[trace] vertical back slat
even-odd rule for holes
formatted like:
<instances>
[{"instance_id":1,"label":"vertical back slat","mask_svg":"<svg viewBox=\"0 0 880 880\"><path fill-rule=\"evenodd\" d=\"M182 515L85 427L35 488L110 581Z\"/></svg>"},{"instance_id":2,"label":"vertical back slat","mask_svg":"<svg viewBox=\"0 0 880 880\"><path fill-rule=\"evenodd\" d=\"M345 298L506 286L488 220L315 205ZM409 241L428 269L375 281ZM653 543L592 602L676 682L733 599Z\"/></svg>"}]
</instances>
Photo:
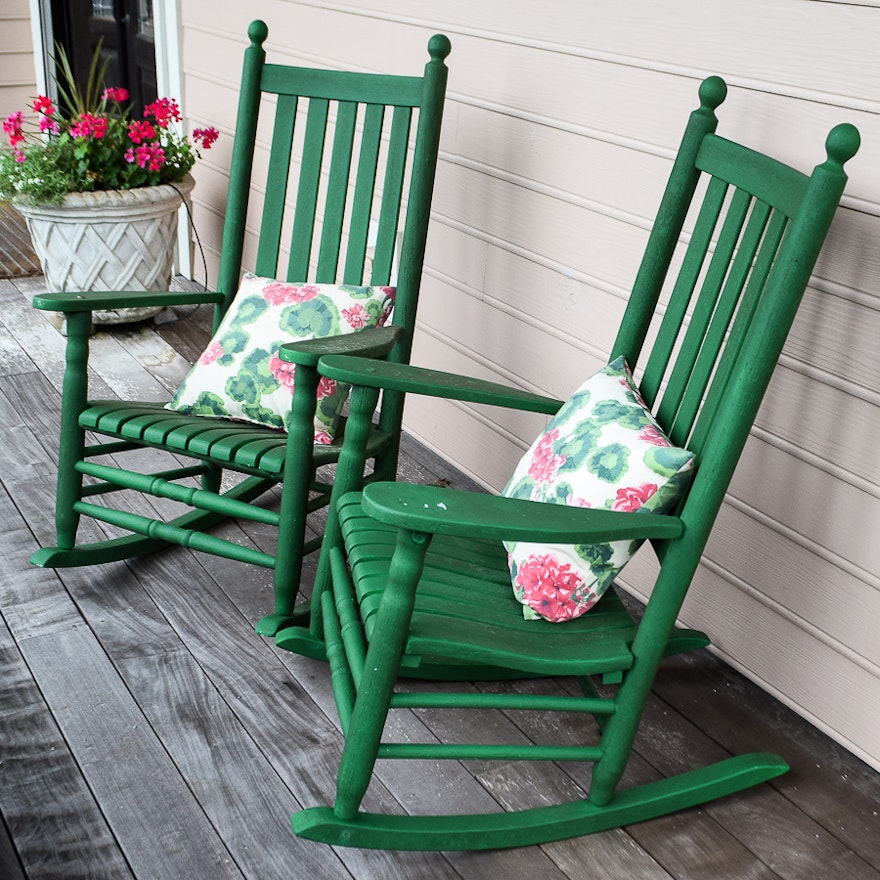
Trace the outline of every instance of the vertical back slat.
<instances>
[{"instance_id":1,"label":"vertical back slat","mask_svg":"<svg viewBox=\"0 0 880 880\"><path fill-rule=\"evenodd\" d=\"M327 190L326 194L316 277L317 283L332 283L336 281L344 218L347 200L358 105L353 102L342 102L338 104Z\"/></svg>"},{"instance_id":2,"label":"vertical back slat","mask_svg":"<svg viewBox=\"0 0 880 880\"><path fill-rule=\"evenodd\" d=\"M303 145L299 184L296 198L293 229L287 276L288 281L307 281L317 210L317 203L321 174L321 169L329 109L329 100L311 98L309 102L305 136Z\"/></svg>"},{"instance_id":3,"label":"vertical back slat","mask_svg":"<svg viewBox=\"0 0 880 880\"><path fill-rule=\"evenodd\" d=\"M372 203L375 187L385 106L372 104L366 106L357 168L355 188L352 203L348 243L342 281L347 284L363 284L365 257L369 237Z\"/></svg>"},{"instance_id":4,"label":"vertical back slat","mask_svg":"<svg viewBox=\"0 0 880 880\"><path fill-rule=\"evenodd\" d=\"M741 190L736 190L730 203L686 332L656 415L661 425L668 429L672 424L691 376L693 368L701 351L706 332L715 311L734 251L744 224L751 200L749 194Z\"/></svg>"},{"instance_id":5,"label":"vertical back slat","mask_svg":"<svg viewBox=\"0 0 880 880\"><path fill-rule=\"evenodd\" d=\"M641 393L648 404L652 406L655 401L677 340L680 328L695 289L709 249L714 231L723 208L727 187L722 180L712 179L707 190L663 319L649 357L640 386Z\"/></svg>"},{"instance_id":6,"label":"vertical back slat","mask_svg":"<svg viewBox=\"0 0 880 880\"><path fill-rule=\"evenodd\" d=\"M779 211L771 211L769 220L735 320L719 363L688 442L688 447L699 454L712 427L718 409L723 399L729 375L748 336L754 314L758 307L771 269L787 227L788 218Z\"/></svg>"},{"instance_id":7,"label":"vertical back slat","mask_svg":"<svg viewBox=\"0 0 880 880\"><path fill-rule=\"evenodd\" d=\"M669 436L677 443L682 444L686 442L724 345L725 339L749 278L770 214L770 206L758 201L754 206L746 228L738 245L737 252L710 325L707 331L697 360L675 415ZM750 306L747 295L742 301L747 313Z\"/></svg>"},{"instance_id":8,"label":"vertical back slat","mask_svg":"<svg viewBox=\"0 0 880 880\"><path fill-rule=\"evenodd\" d=\"M280 95L277 102L260 232L255 273L273 278L277 271L289 169L292 153L298 98L294 95Z\"/></svg>"},{"instance_id":9,"label":"vertical back slat","mask_svg":"<svg viewBox=\"0 0 880 880\"><path fill-rule=\"evenodd\" d=\"M390 281L397 234L400 218L400 210L406 166L406 160L412 114L411 107L394 107L383 186L378 232L371 278L371 284L386 284Z\"/></svg>"}]
</instances>

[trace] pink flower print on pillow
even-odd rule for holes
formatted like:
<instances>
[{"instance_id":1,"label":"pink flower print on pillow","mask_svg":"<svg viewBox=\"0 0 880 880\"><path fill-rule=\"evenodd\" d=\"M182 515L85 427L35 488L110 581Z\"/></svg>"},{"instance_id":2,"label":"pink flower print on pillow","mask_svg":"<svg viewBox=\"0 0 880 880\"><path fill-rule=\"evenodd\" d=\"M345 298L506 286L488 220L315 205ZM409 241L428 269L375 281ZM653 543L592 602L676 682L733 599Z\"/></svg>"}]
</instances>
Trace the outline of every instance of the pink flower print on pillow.
<instances>
[{"instance_id":1,"label":"pink flower print on pillow","mask_svg":"<svg viewBox=\"0 0 880 880\"><path fill-rule=\"evenodd\" d=\"M269 361L269 370L274 378L279 382L281 386L286 387L292 394L294 387L295 364L283 361L279 357L277 350Z\"/></svg>"},{"instance_id":2,"label":"pink flower print on pillow","mask_svg":"<svg viewBox=\"0 0 880 880\"><path fill-rule=\"evenodd\" d=\"M553 454L552 445L560 436L559 429L553 429L543 436L535 448L527 473L538 483L546 483L555 478L557 470L566 462L566 456Z\"/></svg>"},{"instance_id":3,"label":"pink flower print on pillow","mask_svg":"<svg viewBox=\"0 0 880 880\"><path fill-rule=\"evenodd\" d=\"M333 439L332 435L326 431L320 431L315 433L314 440L316 444L321 445L329 445L332 443Z\"/></svg>"},{"instance_id":4,"label":"pink flower print on pillow","mask_svg":"<svg viewBox=\"0 0 880 880\"><path fill-rule=\"evenodd\" d=\"M313 299L319 295L320 289L313 285L296 285L275 281L271 281L263 287L262 292L264 299L271 305L280 305L301 303Z\"/></svg>"},{"instance_id":5,"label":"pink flower print on pillow","mask_svg":"<svg viewBox=\"0 0 880 880\"><path fill-rule=\"evenodd\" d=\"M341 309L341 314L352 328L357 329L361 329L366 326L370 318L369 314L362 304L356 303L350 309Z\"/></svg>"},{"instance_id":6,"label":"pink flower print on pillow","mask_svg":"<svg viewBox=\"0 0 880 880\"><path fill-rule=\"evenodd\" d=\"M671 445L669 440L663 435L657 427L650 425L644 428L638 436L639 439L654 446L663 447L668 447Z\"/></svg>"},{"instance_id":7,"label":"pink flower print on pillow","mask_svg":"<svg viewBox=\"0 0 880 880\"><path fill-rule=\"evenodd\" d=\"M223 356L225 352L222 346L219 342L213 341L202 354L200 358L200 363L207 365L213 363Z\"/></svg>"},{"instance_id":8,"label":"pink flower print on pillow","mask_svg":"<svg viewBox=\"0 0 880 880\"><path fill-rule=\"evenodd\" d=\"M631 512L635 512L645 504L658 490L657 484L644 484L637 487L626 487L617 490L616 497L611 509L615 511Z\"/></svg>"},{"instance_id":9,"label":"pink flower print on pillow","mask_svg":"<svg viewBox=\"0 0 880 880\"><path fill-rule=\"evenodd\" d=\"M322 376L319 381L317 389L317 399L323 399L332 395L337 391L337 381L323 376Z\"/></svg>"},{"instance_id":10,"label":"pink flower print on pillow","mask_svg":"<svg viewBox=\"0 0 880 880\"><path fill-rule=\"evenodd\" d=\"M583 583L578 573L567 563L560 564L558 558L551 554L531 555L518 568L515 585L522 590L523 602L543 617L555 621L569 620L583 612L578 603L573 600L575 592Z\"/></svg>"}]
</instances>

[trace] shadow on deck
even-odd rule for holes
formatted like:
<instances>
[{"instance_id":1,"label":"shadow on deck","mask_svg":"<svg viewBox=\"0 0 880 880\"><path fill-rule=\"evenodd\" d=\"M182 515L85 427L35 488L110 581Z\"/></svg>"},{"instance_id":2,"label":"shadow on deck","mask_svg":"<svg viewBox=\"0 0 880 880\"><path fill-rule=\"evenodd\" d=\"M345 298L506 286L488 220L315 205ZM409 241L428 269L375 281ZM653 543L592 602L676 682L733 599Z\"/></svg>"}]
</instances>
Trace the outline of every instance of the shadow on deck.
<instances>
[{"instance_id":1,"label":"shadow on deck","mask_svg":"<svg viewBox=\"0 0 880 880\"><path fill-rule=\"evenodd\" d=\"M705 651L664 663L628 773L633 781L669 774L747 750L777 750L792 765L791 773L742 794L669 817L570 841L503 852L414 854L337 850L294 838L287 820L298 807L329 802L341 743L325 666L281 651L253 634L253 625L272 602L269 573L177 548L128 564L56 572L31 567L27 560L40 543L50 543L63 339L47 316L31 309L27 298L41 286L40 277L0 282L0 516L4 525L0 547L0 653L3 663L0 742L0 876L5 880L48 878L147 878L201 880L296 878L529 878L653 878L791 878L880 878L880 775ZM407 761L383 763L368 795L371 809L467 811L488 798L509 806L542 801L583 781L576 768L450 762L443 769ZM171 325L125 327L95 335L92 366L98 391L160 399L175 387L208 336L206 307ZM408 444L404 478L461 484L460 476L413 444ZM400 711L396 718L398 736L430 736L457 722L455 717ZM259 547L270 540L259 528L228 525L223 535ZM486 730L514 724L537 737L516 713L486 713Z\"/></svg>"}]
</instances>

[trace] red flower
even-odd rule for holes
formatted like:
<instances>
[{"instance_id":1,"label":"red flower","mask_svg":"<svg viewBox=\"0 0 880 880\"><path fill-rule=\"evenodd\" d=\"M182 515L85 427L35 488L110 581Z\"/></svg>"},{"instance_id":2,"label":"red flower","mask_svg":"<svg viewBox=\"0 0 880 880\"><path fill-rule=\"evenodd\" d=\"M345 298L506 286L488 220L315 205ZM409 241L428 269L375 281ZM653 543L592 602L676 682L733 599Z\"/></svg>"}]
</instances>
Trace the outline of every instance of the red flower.
<instances>
[{"instance_id":1,"label":"red flower","mask_svg":"<svg viewBox=\"0 0 880 880\"><path fill-rule=\"evenodd\" d=\"M155 127L149 122L145 120L130 122L128 131L130 140L134 143L137 144L155 139L157 135Z\"/></svg>"},{"instance_id":2,"label":"red flower","mask_svg":"<svg viewBox=\"0 0 880 880\"><path fill-rule=\"evenodd\" d=\"M6 117L3 123L3 131L7 134L10 145L14 147L25 139L23 128L23 115L22 111L16 111Z\"/></svg>"},{"instance_id":3,"label":"red flower","mask_svg":"<svg viewBox=\"0 0 880 880\"><path fill-rule=\"evenodd\" d=\"M146 168L151 171L159 171L165 163L165 150L156 143L149 143L147 144L141 144L135 149L129 148L124 155L125 160L130 163L136 163L142 168Z\"/></svg>"},{"instance_id":4,"label":"red flower","mask_svg":"<svg viewBox=\"0 0 880 880\"><path fill-rule=\"evenodd\" d=\"M516 585L522 588L525 603L545 618L555 621L568 620L578 615L580 610L576 602L572 601L573 594L582 583L580 576L568 563L562 564L552 554L530 555L518 568L516 576Z\"/></svg>"},{"instance_id":5,"label":"red flower","mask_svg":"<svg viewBox=\"0 0 880 880\"><path fill-rule=\"evenodd\" d=\"M159 98L158 100L148 105L144 109L144 117L152 116L160 128L167 128L171 121L181 121L182 118L179 107L176 101L168 98Z\"/></svg>"},{"instance_id":6,"label":"red flower","mask_svg":"<svg viewBox=\"0 0 880 880\"><path fill-rule=\"evenodd\" d=\"M542 437L535 449L528 470L528 474L539 483L547 483L554 478L558 470L567 459L562 455L554 455L552 449L552 443L560 437L559 429L553 429Z\"/></svg>"},{"instance_id":7,"label":"red flower","mask_svg":"<svg viewBox=\"0 0 880 880\"><path fill-rule=\"evenodd\" d=\"M616 498L612 506L612 510L618 511L631 512L637 511L645 502L657 492L658 486L654 484L643 484L642 486L617 489Z\"/></svg>"},{"instance_id":8,"label":"red flower","mask_svg":"<svg viewBox=\"0 0 880 880\"><path fill-rule=\"evenodd\" d=\"M34 111L43 115L50 116L54 114L56 109L50 97L40 95L35 98L32 105Z\"/></svg>"},{"instance_id":9,"label":"red flower","mask_svg":"<svg viewBox=\"0 0 880 880\"><path fill-rule=\"evenodd\" d=\"M106 135L108 127L108 120L104 117L99 116L89 113L85 113L80 116L78 121L71 126L69 131L72 137L86 139L90 138L101 139Z\"/></svg>"},{"instance_id":10,"label":"red flower","mask_svg":"<svg viewBox=\"0 0 880 880\"><path fill-rule=\"evenodd\" d=\"M206 150L210 149L219 136L218 129L211 127L206 129L194 128L192 134L194 141L201 144L202 148Z\"/></svg>"},{"instance_id":11,"label":"red flower","mask_svg":"<svg viewBox=\"0 0 880 880\"><path fill-rule=\"evenodd\" d=\"M40 116L39 127L42 132L49 132L53 134L59 134L60 128L59 123L47 115Z\"/></svg>"},{"instance_id":12,"label":"red flower","mask_svg":"<svg viewBox=\"0 0 880 880\"><path fill-rule=\"evenodd\" d=\"M110 87L105 89L102 95L102 100L107 101L113 101L118 103L122 103L128 100L130 96L127 89L120 87Z\"/></svg>"}]
</instances>

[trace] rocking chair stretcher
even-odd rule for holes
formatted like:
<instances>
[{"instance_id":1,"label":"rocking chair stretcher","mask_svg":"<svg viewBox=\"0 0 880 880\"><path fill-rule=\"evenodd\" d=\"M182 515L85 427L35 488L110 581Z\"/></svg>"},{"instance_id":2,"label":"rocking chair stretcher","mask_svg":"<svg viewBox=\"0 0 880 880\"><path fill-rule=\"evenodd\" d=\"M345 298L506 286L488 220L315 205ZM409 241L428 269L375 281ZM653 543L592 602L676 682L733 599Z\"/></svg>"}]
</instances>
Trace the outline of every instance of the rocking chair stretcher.
<instances>
[{"instance_id":1,"label":"rocking chair stretcher","mask_svg":"<svg viewBox=\"0 0 880 880\"><path fill-rule=\"evenodd\" d=\"M560 401L490 383L407 366L329 355L318 364L322 375L354 384L345 444L341 455L312 600L323 612L306 627L291 626L276 635L278 646L299 652L324 639L344 738L334 806L305 809L291 819L297 835L333 844L394 849L483 849L546 842L628 824L703 803L773 778L788 769L779 755L747 754L628 790L617 790L662 656L709 643L704 633L676 630L676 620L846 183L843 165L859 148L859 134L851 125L836 126L826 140L827 159L809 176L714 134L726 85L712 76L700 87L700 107L691 114L610 359L622 356L636 371L642 396L671 441L695 453L695 477L674 513L644 516L386 482L362 483L370 416L381 388L553 414ZM415 816L373 814L359 809L377 760L390 758L584 761L593 765L587 797L553 806L488 814ZM636 622L612 588L582 617L563 623L527 620L513 597L501 539L586 544L637 537L650 540L661 566L641 621ZM586 727L584 746L385 742L382 738L389 710L435 707L563 710L594 716L596 733ZM500 672L511 678L570 674L579 682L583 697L518 695L505 693L406 690L407 676L459 682ZM676 279L666 278L702 176L710 179ZM662 290L672 290L650 351L641 355Z\"/></svg>"},{"instance_id":2,"label":"rocking chair stretcher","mask_svg":"<svg viewBox=\"0 0 880 880\"><path fill-rule=\"evenodd\" d=\"M266 63L267 25L256 20L248 30L224 226L217 291L189 293L136 291L47 293L34 298L34 307L65 313L68 339L63 390L56 517L57 545L37 551L31 562L48 567L83 566L132 558L175 544L274 570L275 608L256 627L265 636L309 614L307 602L295 607L304 555L320 546L320 537L306 542L306 515L327 503L331 486L316 479L317 468L337 461L342 441L323 446L314 442L318 359L324 354L344 353L405 363L409 358L423 263L447 75L448 40L440 34L430 39L424 77L382 75L291 67ZM395 309L389 326L299 344L295 385L300 390L288 433L260 425L170 412L158 403L89 400L87 374L92 310L110 308L213 303L215 331L239 288L259 115L264 95L277 99L267 178L258 184L266 193L259 233L255 274L277 279L283 246L290 247L284 279L291 282L391 285L397 271ZM368 443L377 478L395 478L402 406L393 392L384 399L381 416ZM265 523L278 528L279 539L273 552L250 549L207 532L226 517ZM193 508L169 521L109 505L107 499L123 488L180 502ZM161 471L146 474L124 467L124 453L148 447L169 452L179 460ZM83 515L132 533L92 543L77 543L77 529ZM281 483L280 510L251 503ZM243 475L241 482L222 491L221 482L225 469ZM289 243L281 240L287 214L293 214ZM199 490L180 482L198 477ZM97 456L114 456L108 463L95 464ZM87 444L86 433L106 439ZM305 116L303 137L296 117ZM296 199L288 211L288 189Z\"/></svg>"}]
</instances>

